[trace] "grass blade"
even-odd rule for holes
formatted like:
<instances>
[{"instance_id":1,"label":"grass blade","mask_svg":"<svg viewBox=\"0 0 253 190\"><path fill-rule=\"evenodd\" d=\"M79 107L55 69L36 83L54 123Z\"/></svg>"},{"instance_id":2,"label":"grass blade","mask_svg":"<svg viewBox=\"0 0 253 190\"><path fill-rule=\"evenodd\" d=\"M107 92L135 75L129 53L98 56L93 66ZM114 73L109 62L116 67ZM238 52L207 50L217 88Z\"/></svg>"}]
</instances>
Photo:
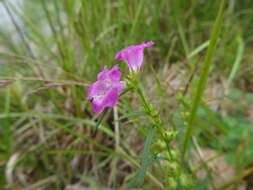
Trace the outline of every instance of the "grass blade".
<instances>
[{"instance_id":1,"label":"grass blade","mask_svg":"<svg viewBox=\"0 0 253 190\"><path fill-rule=\"evenodd\" d=\"M240 63L242 59L244 51L244 43L242 37L238 36L237 39L238 44L238 48L236 58L234 63L230 74L228 80L227 85L227 87L228 89L232 81L235 77L237 71L238 71Z\"/></svg>"},{"instance_id":2,"label":"grass blade","mask_svg":"<svg viewBox=\"0 0 253 190\"><path fill-rule=\"evenodd\" d=\"M211 35L210 44L209 44L206 56L205 55L204 65L196 91L196 96L194 97L193 106L192 106L188 122L188 127L187 127L183 142L182 153L182 161L184 161L184 159L188 146L189 141L192 133L193 128L193 124L196 117L197 110L200 104L204 91L205 88L208 75L215 48L217 43L221 27L225 4L225 0L222 0L219 10L218 15L215 21L214 27Z\"/></svg>"},{"instance_id":3,"label":"grass blade","mask_svg":"<svg viewBox=\"0 0 253 190\"><path fill-rule=\"evenodd\" d=\"M209 40L207 40L207 41L200 45L192 51L189 53L187 57L188 57L188 59L193 57L209 46Z\"/></svg>"},{"instance_id":4,"label":"grass blade","mask_svg":"<svg viewBox=\"0 0 253 190\"><path fill-rule=\"evenodd\" d=\"M2 3L11 20L11 21L15 28L19 36L22 41L23 44L30 56L31 57L34 59L35 58L31 48L29 44L26 39L26 38L22 29L18 24L15 19L14 16L11 11L6 1L2 1Z\"/></svg>"}]
</instances>

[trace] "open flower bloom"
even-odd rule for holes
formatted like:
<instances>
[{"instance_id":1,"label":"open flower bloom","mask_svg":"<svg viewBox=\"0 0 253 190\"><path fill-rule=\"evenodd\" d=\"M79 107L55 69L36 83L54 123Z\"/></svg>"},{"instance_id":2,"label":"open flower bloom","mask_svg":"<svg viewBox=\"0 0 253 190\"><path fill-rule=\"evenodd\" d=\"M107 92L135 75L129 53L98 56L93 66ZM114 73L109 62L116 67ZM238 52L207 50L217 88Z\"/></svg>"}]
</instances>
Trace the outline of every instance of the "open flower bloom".
<instances>
[{"instance_id":1,"label":"open flower bloom","mask_svg":"<svg viewBox=\"0 0 253 190\"><path fill-rule=\"evenodd\" d=\"M121 73L118 67L118 65L114 65L109 71L106 66L98 75L97 80L97 81L90 85L89 84L88 91L88 97L87 97L91 102L93 107L93 111L97 113L101 112L104 108L108 107L112 107L116 105L117 104L119 95L121 92L125 87L125 83L122 81L120 81L121 75Z\"/></svg>"},{"instance_id":2,"label":"open flower bloom","mask_svg":"<svg viewBox=\"0 0 253 190\"><path fill-rule=\"evenodd\" d=\"M153 46L155 43L152 41L144 43L137 45L132 45L124 49L123 49L116 54L115 58L117 61L122 60L124 60L128 66L131 71L135 71L135 72L139 70L143 62L144 50L146 48Z\"/></svg>"}]
</instances>

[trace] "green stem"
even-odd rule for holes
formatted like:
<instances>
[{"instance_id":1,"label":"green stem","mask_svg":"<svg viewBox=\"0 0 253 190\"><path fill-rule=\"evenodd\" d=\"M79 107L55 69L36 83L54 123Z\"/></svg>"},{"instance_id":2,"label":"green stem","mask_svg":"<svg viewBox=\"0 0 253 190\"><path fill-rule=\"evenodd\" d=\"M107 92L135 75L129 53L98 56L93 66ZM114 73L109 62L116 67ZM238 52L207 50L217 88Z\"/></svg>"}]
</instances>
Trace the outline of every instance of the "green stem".
<instances>
[{"instance_id":1,"label":"green stem","mask_svg":"<svg viewBox=\"0 0 253 190\"><path fill-rule=\"evenodd\" d=\"M146 99L139 85L137 84L136 90L138 95L139 95L140 98L147 113L149 113L151 110L151 106Z\"/></svg>"},{"instance_id":2,"label":"green stem","mask_svg":"<svg viewBox=\"0 0 253 190\"><path fill-rule=\"evenodd\" d=\"M164 129L162 125L162 120L161 122L160 116L158 112L148 101L145 97L143 92L137 80L134 80L134 84L133 86L140 98L144 108L148 116L151 118L152 124L153 127L156 128L159 134L162 138L166 145L167 150L171 158L171 156L172 156L169 145L168 141L165 135L164 136L165 132Z\"/></svg>"}]
</instances>

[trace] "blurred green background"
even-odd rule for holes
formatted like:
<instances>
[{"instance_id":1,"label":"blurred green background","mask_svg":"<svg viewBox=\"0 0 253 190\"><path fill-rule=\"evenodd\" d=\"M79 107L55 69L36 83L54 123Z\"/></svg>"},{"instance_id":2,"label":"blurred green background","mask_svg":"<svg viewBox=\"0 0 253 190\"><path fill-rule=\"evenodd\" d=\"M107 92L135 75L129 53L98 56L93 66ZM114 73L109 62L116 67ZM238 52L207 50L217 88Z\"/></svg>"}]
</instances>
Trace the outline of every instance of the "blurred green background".
<instances>
[{"instance_id":1,"label":"blurred green background","mask_svg":"<svg viewBox=\"0 0 253 190\"><path fill-rule=\"evenodd\" d=\"M0 184L1 189L133 189L128 184L138 171L147 131L147 123L134 94L126 94L117 106L120 131L120 145L116 147L115 117L112 111L107 112L96 134L94 134L97 118L86 98L87 85L95 80L98 72L106 65L110 67L115 64L115 53L126 46L152 40L156 43L155 47L146 51L144 64L140 74L143 88L147 97L159 111L168 130L176 132L176 139L171 142L173 159L167 161L163 143L156 139L152 146L152 151L157 157L149 163L145 175L145 181L138 188L143 189L253 189L253 182L253 58L252 49L253 41L253 0L226 0L220 33L212 61L205 92L198 110L185 166L180 164L180 150L190 108L193 103L211 34L221 1L217 0L52 0L26 0L20 1L0 0ZM126 64L119 62L124 78L128 72Z\"/></svg>"}]
</instances>

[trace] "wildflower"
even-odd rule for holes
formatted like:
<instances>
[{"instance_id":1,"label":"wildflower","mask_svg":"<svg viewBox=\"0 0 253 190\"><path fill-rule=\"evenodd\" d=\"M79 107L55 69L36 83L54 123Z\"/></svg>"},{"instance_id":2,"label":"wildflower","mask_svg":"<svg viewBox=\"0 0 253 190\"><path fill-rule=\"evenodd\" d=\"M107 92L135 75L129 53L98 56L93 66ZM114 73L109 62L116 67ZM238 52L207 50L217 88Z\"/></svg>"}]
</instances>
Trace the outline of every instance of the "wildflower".
<instances>
[{"instance_id":1,"label":"wildflower","mask_svg":"<svg viewBox=\"0 0 253 190\"><path fill-rule=\"evenodd\" d=\"M125 87L125 83L121 81L120 82L121 74L121 73L118 67L118 65L114 65L109 71L106 66L104 67L103 71L99 72L97 77L97 81L90 85L89 84L88 91L88 95L87 99L91 101L93 107L93 111L97 113L98 113L104 110L104 108L108 107L112 107L116 105L117 104L119 95L121 92Z\"/></svg>"},{"instance_id":2,"label":"wildflower","mask_svg":"<svg viewBox=\"0 0 253 190\"><path fill-rule=\"evenodd\" d=\"M131 45L128 47L124 49L123 49L116 54L115 58L118 62L120 60L124 60L128 66L131 71L135 71L135 72L139 70L142 64L143 60L144 53L144 49L153 46L155 43L152 41L150 41L148 42L136 45Z\"/></svg>"}]
</instances>

